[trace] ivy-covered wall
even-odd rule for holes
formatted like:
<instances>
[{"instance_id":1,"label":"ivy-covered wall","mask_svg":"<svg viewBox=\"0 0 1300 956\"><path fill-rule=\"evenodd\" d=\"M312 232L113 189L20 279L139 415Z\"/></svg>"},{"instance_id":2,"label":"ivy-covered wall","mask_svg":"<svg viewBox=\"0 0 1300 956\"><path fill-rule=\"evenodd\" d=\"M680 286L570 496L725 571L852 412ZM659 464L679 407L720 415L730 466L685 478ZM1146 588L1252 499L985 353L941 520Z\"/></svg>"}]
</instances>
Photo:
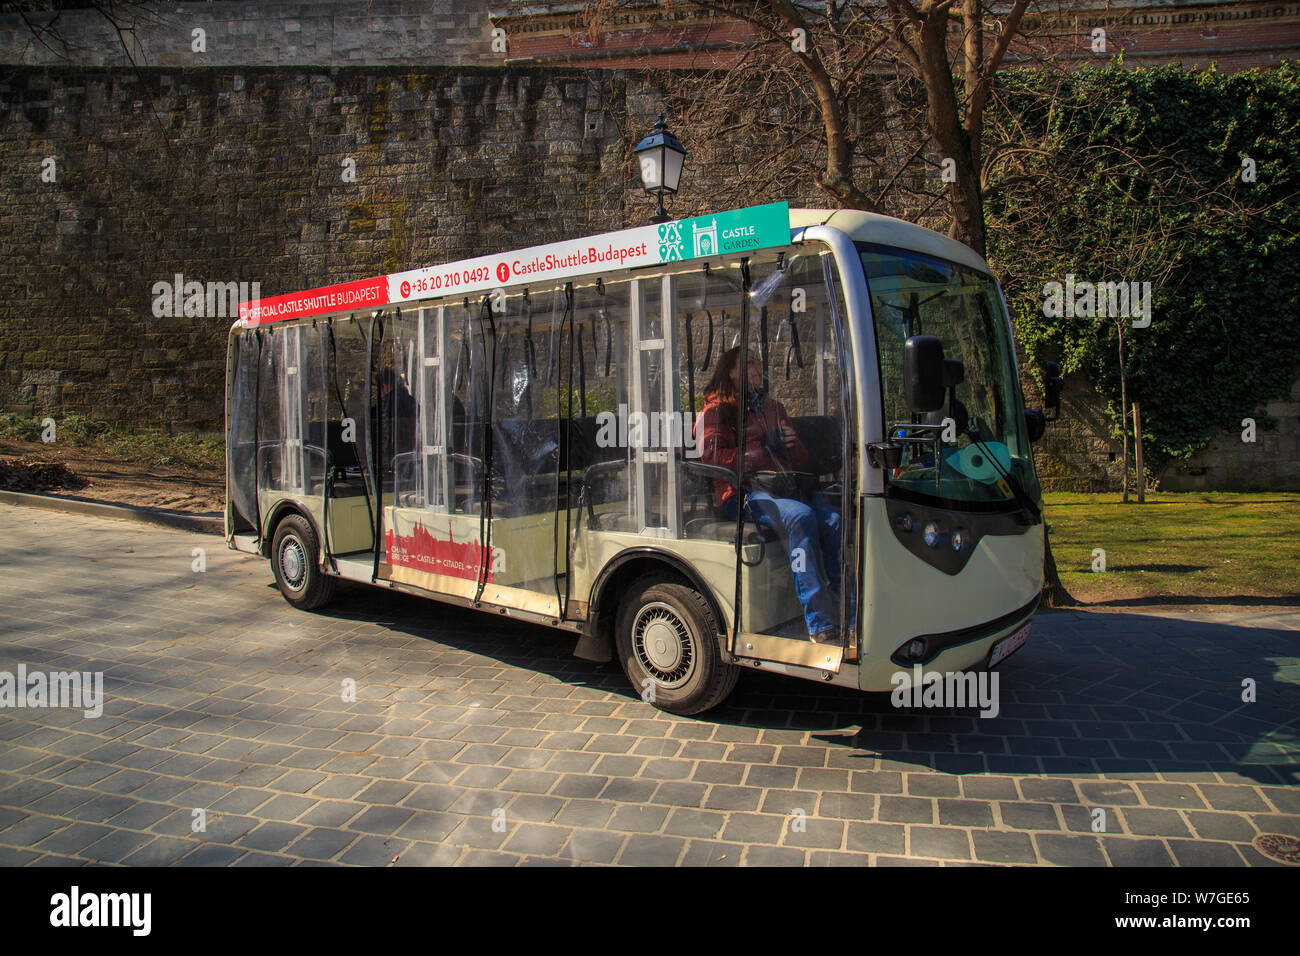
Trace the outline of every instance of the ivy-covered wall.
<instances>
[{"instance_id":1,"label":"ivy-covered wall","mask_svg":"<svg viewBox=\"0 0 1300 956\"><path fill-rule=\"evenodd\" d=\"M1120 398L1119 333L1123 331L1128 401L1141 403L1147 471L1167 488L1300 488L1300 65L1225 75L1167 69L1132 71L1113 63L1109 68L1076 71L1065 80L1040 72L1016 72L1003 78L1002 100L1024 128L1026 143L1043 148L1042 157L1024 168L1040 177L1031 194L1013 191L991 205L990 259L1009 279L1007 291L1027 365L1058 359L1075 384L1069 407L1083 418L1050 428L1043 469L1068 483L1116 484ZM1082 286L1083 282L1150 283L1150 314L1131 317L1098 316L1097 297ZM1048 282L1076 288L1074 309L1046 308ZM1100 402L1079 393L1081 385L1095 390Z\"/></svg>"}]
</instances>

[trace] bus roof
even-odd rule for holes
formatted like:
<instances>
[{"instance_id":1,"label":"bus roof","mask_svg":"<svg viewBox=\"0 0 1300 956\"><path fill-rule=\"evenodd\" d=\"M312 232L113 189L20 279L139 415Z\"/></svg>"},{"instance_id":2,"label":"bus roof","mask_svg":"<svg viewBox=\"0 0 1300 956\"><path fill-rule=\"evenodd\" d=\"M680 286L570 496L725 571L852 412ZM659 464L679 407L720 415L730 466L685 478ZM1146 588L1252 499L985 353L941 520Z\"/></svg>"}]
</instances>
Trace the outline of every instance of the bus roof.
<instances>
[{"instance_id":1,"label":"bus roof","mask_svg":"<svg viewBox=\"0 0 1300 956\"><path fill-rule=\"evenodd\" d=\"M477 295L499 287L535 282L539 284L601 273L612 268L649 266L789 245L793 233L810 226L825 225L842 231L855 241L894 246L943 258L987 272L985 261L965 245L927 229L897 219L856 210L791 209L783 202L649 225L522 249L481 255L474 258L241 303L236 326L251 327L266 323L384 307L435 298Z\"/></svg>"},{"instance_id":2,"label":"bus roof","mask_svg":"<svg viewBox=\"0 0 1300 956\"><path fill-rule=\"evenodd\" d=\"M789 210L792 230L817 225L828 225L845 233L854 241L897 247L952 261L987 273L991 271L984 259L968 246L958 241L926 228L895 218L853 209L811 209L800 208Z\"/></svg>"}]
</instances>

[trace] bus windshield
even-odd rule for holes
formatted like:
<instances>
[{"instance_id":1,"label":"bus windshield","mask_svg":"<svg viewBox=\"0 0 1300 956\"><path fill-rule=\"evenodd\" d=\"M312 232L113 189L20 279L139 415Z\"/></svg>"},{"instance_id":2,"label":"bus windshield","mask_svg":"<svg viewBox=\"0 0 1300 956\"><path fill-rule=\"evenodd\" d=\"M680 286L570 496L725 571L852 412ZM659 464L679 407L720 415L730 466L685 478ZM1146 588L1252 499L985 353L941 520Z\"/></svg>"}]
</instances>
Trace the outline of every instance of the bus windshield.
<instances>
[{"instance_id":1,"label":"bus windshield","mask_svg":"<svg viewBox=\"0 0 1300 956\"><path fill-rule=\"evenodd\" d=\"M900 467L886 472L891 492L905 498L979 510L1015 509L1025 496L1038 497L1009 325L997 285L991 277L979 271L924 254L861 243L858 248L869 289L879 357L885 425L889 437L911 436L936 437L942 440L906 443ZM909 411L904 398L903 373L904 342L912 335L933 335L941 339L945 358L961 360L965 371L940 410L919 416ZM908 425L947 426L924 431Z\"/></svg>"}]
</instances>

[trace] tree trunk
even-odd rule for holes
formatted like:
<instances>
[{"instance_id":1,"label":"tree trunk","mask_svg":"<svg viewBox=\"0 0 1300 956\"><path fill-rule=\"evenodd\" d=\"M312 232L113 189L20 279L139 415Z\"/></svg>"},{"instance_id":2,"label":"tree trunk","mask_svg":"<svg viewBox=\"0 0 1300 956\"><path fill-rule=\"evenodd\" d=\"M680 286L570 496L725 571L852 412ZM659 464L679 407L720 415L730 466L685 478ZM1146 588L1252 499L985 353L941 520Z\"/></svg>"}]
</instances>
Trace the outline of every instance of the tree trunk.
<instances>
[{"instance_id":1,"label":"tree trunk","mask_svg":"<svg viewBox=\"0 0 1300 956\"><path fill-rule=\"evenodd\" d=\"M1042 595L1043 606L1055 608L1076 606L1080 603L1067 591L1060 579L1050 542L1050 534L1047 523L1046 516L1044 514L1044 577Z\"/></svg>"},{"instance_id":2,"label":"tree trunk","mask_svg":"<svg viewBox=\"0 0 1300 956\"><path fill-rule=\"evenodd\" d=\"M850 137L843 110L833 80L821 59L815 52L801 52L796 54L803 65L814 90L823 124L827 148L826 170L814 173L815 184L834 198L841 208L850 208L873 212L880 211L855 182L853 163L855 146ZM772 7L791 29L807 29L805 22L790 0L773 0Z\"/></svg>"},{"instance_id":3,"label":"tree trunk","mask_svg":"<svg viewBox=\"0 0 1300 956\"><path fill-rule=\"evenodd\" d=\"M1133 418L1135 449L1135 480L1139 504L1145 502L1145 483L1143 453L1143 445L1140 408L1139 403L1135 401L1133 405Z\"/></svg>"},{"instance_id":4,"label":"tree trunk","mask_svg":"<svg viewBox=\"0 0 1300 956\"><path fill-rule=\"evenodd\" d=\"M1119 365L1121 380L1121 419L1123 446L1122 469L1122 481L1123 503L1129 503L1129 452L1128 429L1128 409L1123 351L1123 324L1122 319L1119 325Z\"/></svg>"},{"instance_id":5,"label":"tree trunk","mask_svg":"<svg viewBox=\"0 0 1300 956\"><path fill-rule=\"evenodd\" d=\"M955 180L949 187L953 210L952 236L964 242L983 258L986 252L986 236L980 184L981 179L969 137L963 123L953 80L947 44L949 20L946 9L928 12L920 29L917 47L921 75L926 88L927 117L941 160L952 159L955 166Z\"/></svg>"},{"instance_id":6,"label":"tree trunk","mask_svg":"<svg viewBox=\"0 0 1300 956\"><path fill-rule=\"evenodd\" d=\"M976 103L983 80L984 60L984 33L981 6L982 0L962 0L962 18L964 22L964 59L965 89L968 100L965 128L969 138L973 162L977 170L981 167L982 159L981 148L982 144L983 108Z\"/></svg>"}]
</instances>

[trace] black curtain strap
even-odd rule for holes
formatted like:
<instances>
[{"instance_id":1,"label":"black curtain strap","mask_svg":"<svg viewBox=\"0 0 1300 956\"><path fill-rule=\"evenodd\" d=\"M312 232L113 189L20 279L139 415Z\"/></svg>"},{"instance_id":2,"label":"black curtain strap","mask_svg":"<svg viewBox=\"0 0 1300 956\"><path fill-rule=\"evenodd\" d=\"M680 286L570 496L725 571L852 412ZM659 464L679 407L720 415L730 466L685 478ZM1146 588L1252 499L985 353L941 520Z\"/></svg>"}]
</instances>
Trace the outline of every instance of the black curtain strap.
<instances>
[{"instance_id":1,"label":"black curtain strap","mask_svg":"<svg viewBox=\"0 0 1300 956\"><path fill-rule=\"evenodd\" d=\"M737 414L736 418L737 470L737 515L734 536L734 547L737 559L735 567L734 587L735 609L733 616L732 648L738 638L742 628L741 616L742 566L744 562L743 535L746 507L744 486L744 474L747 397L750 386L748 380L748 356L749 292L751 279L748 256L741 260L742 285L740 327L740 394L736 403Z\"/></svg>"},{"instance_id":2,"label":"black curtain strap","mask_svg":"<svg viewBox=\"0 0 1300 956\"><path fill-rule=\"evenodd\" d=\"M533 307L528 291L526 287L523 291L523 302L525 307L526 319L525 359L530 376L533 380L538 376L535 347L533 339Z\"/></svg>"}]
</instances>

